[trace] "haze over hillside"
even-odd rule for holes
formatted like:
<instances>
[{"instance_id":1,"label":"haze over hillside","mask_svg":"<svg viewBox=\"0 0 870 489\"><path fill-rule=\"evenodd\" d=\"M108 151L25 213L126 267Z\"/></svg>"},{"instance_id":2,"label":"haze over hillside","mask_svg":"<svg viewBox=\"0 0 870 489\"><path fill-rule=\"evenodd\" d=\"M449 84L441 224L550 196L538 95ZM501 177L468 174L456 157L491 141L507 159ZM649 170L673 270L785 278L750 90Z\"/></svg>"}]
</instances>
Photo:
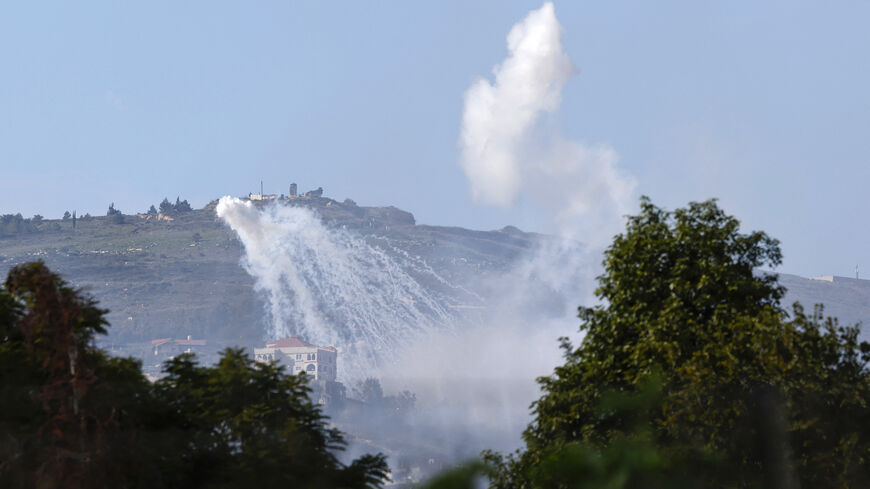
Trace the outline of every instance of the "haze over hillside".
<instances>
[{"instance_id":1,"label":"haze over hillside","mask_svg":"<svg viewBox=\"0 0 870 489\"><path fill-rule=\"evenodd\" d=\"M216 200L202 209L165 215L127 214L120 225L107 217L77 220L74 230L72 220L43 220L32 232L0 236L0 273L5 274L14 264L41 259L75 285L89 290L110 313L112 341L137 342L162 337L183 337L187 335L229 343L249 344L264 339L264 299L254 291L254 279L239 265L244 252L237 235L215 216ZM310 194L291 203L314 209L328 225L356 232L370 243L394 253L401 252L421 259L441 277L467 287L467 293L457 293L434 281L424 282L450 310L473 314L475 308L486 306L480 278L504 272L546 237L509 227L496 231L477 231L454 227L418 225L411 213L392 207L361 207L349 200L342 202ZM842 323L870 322L870 281L839 278L827 282L782 273L779 281L789 289L784 304L800 301L810 313L814 303L824 302L827 314L838 317Z\"/></svg>"},{"instance_id":2,"label":"haze over hillside","mask_svg":"<svg viewBox=\"0 0 870 489\"><path fill-rule=\"evenodd\" d=\"M192 336L242 344L259 341L264 337L264 301L254 292L254 281L239 263L245 252L235 233L216 217L214 201L202 209L155 215L144 214L124 215L122 224L109 217L78 218L73 229L73 220L42 220L33 231L0 236L0 273L4 274L15 264L40 259L75 285L89 290L110 312L112 340L120 342L146 341L155 338ZM454 227L416 225L413 214L393 207L361 207L349 200L340 202L321 196L310 195L293 200L291 204L313 208L328 226L348 230L390 253L403 253L422 260L448 282L469 284L467 291L445 288L443 283L419 277L425 287L435 293L445 308L456 311L470 311L483 306L481 295L484 291L475 289L481 278L506 269L522 254L531 250L543 237L508 227L498 231L475 231ZM260 200L256 206L269 205Z\"/></svg>"}]
</instances>

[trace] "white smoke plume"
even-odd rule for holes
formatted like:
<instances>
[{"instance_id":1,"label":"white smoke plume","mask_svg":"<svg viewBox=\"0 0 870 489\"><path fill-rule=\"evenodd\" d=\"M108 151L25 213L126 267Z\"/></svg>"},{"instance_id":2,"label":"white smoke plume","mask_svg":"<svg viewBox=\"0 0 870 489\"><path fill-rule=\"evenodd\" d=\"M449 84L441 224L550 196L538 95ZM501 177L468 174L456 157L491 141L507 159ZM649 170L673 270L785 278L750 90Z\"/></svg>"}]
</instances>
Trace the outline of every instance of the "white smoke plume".
<instances>
[{"instance_id":1,"label":"white smoke plume","mask_svg":"<svg viewBox=\"0 0 870 489\"><path fill-rule=\"evenodd\" d=\"M562 45L563 28L557 20L553 3L547 2L540 8L531 12L511 29L507 37L508 57L494 69L494 82L479 78L465 93L460 139L461 165L470 182L472 195L476 201L506 207L514 205L521 194L553 218L553 224L561 235L598 247L608 242L622 224L621 217L630 210L635 183L617 169L617 154L605 145L590 146L580 142L566 140L552 131L543 130L538 126L542 116L556 111L560 106L563 86L578 72Z\"/></svg>"},{"instance_id":2,"label":"white smoke plume","mask_svg":"<svg viewBox=\"0 0 870 489\"><path fill-rule=\"evenodd\" d=\"M224 196L217 205L216 212L237 234L245 247L243 266L255 279L255 288L266 295L268 302L267 339L276 339L297 334L312 343L337 346L342 352L338 375L349 382L369 376L399 349L411 341L435 329L442 331L452 326L452 316L442 305L442 300L411 276L411 272L441 283L445 282L430 269L400 255L390 256L384 249L368 244L360 237L343 230L328 228L317 214L307 208L272 204L259 209L251 202Z\"/></svg>"}]
</instances>

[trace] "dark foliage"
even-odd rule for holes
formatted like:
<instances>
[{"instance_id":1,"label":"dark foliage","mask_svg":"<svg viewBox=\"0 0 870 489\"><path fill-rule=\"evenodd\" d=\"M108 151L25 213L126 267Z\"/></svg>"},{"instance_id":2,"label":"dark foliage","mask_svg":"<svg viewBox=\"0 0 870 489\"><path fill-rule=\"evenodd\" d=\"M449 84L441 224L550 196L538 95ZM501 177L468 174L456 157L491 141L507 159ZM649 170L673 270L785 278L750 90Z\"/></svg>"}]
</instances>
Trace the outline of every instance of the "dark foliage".
<instances>
[{"instance_id":1,"label":"dark foliage","mask_svg":"<svg viewBox=\"0 0 870 489\"><path fill-rule=\"evenodd\" d=\"M37 215L32 219L25 218L19 213L17 214L10 214L0 215L0 236L9 236L36 232L38 230L38 226L42 221L42 216Z\"/></svg>"},{"instance_id":2,"label":"dark foliage","mask_svg":"<svg viewBox=\"0 0 870 489\"><path fill-rule=\"evenodd\" d=\"M710 200L668 213L643 199L640 214L629 218L626 232L616 237L606 254L597 292L601 306L580 308L584 338L577 348L562 339L566 362L550 376L539 379L544 395L533 404L534 420L524 434L526 450L506 459L488 454L500 466L497 487L540 487L534 476L552 455L577 443L605 451L632 432L633 423L622 414L604 415L597 409L605 392L636 393L653 372L662 372L661 402L649 409L650 443L661 450L689 453L702 449L719 454L727 471L705 475L704 487L771 487L770 481L797 478L803 488L866 487L870 470L870 376L866 367L870 345L857 343L858 327L841 327L834 319L824 318L820 307L809 317L797 303L789 316L779 305L783 292L775 275L756 272L759 267L779 265L782 256L777 241L760 232L740 234L739 223ZM646 487L641 485L620 485L612 487Z\"/></svg>"},{"instance_id":3,"label":"dark foliage","mask_svg":"<svg viewBox=\"0 0 870 489\"><path fill-rule=\"evenodd\" d=\"M159 205L159 209L160 213L165 214L170 214L174 211L174 207L172 203L167 199L169 198L164 198L162 202Z\"/></svg>"},{"instance_id":4,"label":"dark foliage","mask_svg":"<svg viewBox=\"0 0 870 489\"><path fill-rule=\"evenodd\" d=\"M174 207L175 212L187 212L193 210L187 200L180 200L180 197L177 197Z\"/></svg>"},{"instance_id":5,"label":"dark foliage","mask_svg":"<svg viewBox=\"0 0 870 489\"><path fill-rule=\"evenodd\" d=\"M199 366L191 355L183 355L166 364L166 377L153 385L145 379L136 360L109 357L93 346L94 336L106 332L105 312L91 298L72 288L38 261L13 268L0 292L0 488L95 488L138 487L151 489L185 487L252 487L353 488L380 487L387 469L383 456L366 455L345 466L334 455L344 444L341 433L329 427L319 408L310 401L306 377L288 375L277 365L255 363L240 350L225 350L220 363L212 367Z\"/></svg>"}]
</instances>

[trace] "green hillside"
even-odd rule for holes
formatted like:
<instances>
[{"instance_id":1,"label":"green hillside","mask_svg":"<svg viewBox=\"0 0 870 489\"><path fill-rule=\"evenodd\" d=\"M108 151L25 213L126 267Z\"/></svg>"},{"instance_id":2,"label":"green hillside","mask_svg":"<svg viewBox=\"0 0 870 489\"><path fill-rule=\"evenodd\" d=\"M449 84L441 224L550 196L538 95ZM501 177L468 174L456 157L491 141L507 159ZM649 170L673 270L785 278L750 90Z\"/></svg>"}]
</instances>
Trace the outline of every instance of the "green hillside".
<instances>
[{"instance_id":1,"label":"green hillside","mask_svg":"<svg viewBox=\"0 0 870 489\"><path fill-rule=\"evenodd\" d=\"M76 286L85 288L110 310L111 340L118 342L144 342L155 338L192 336L226 343L245 344L262 341L264 303L253 290L254 282L240 264L244 249L235 234L216 217L214 201L202 209L156 215L123 215L121 224L117 216L77 219L74 228L72 220L48 220L6 231L0 238L0 273L5 274L15 264L40 259ZM504 269L521 253L531 248L540 237L511 228L498 231L472 231L460 228L417 225L412 214L392 207L359 207L351 201L341 203L324 197L301 197L284 203L314 208L327 224L356 232L374 244L422 258L439 274L449 280L460 280L470 274L481 276Z\"/></svg>"}]
</instances>

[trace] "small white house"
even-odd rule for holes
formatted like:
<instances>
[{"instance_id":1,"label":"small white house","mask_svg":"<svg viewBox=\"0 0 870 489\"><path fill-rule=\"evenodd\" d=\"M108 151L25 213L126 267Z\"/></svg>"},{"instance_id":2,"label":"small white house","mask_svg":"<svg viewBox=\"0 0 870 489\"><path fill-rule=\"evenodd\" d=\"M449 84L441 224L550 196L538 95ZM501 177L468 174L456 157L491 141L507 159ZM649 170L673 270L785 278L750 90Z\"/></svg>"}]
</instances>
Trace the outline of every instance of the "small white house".
<instances>
[{"instance_id":1,"label":"small white house","mask_svg":"<svg viewBox=\"0 0 870 489\"><path fill-rule=\"evenodd\" d=\"M337 350L332 346L323 347L310 344L295 336L281 339L268 343L265 348L254 348L254 359L261 362L278 361L283 364L294 374L301 372L311 375L317 380L336 381L337 355Z\"/></svg>"}]
</instances>

